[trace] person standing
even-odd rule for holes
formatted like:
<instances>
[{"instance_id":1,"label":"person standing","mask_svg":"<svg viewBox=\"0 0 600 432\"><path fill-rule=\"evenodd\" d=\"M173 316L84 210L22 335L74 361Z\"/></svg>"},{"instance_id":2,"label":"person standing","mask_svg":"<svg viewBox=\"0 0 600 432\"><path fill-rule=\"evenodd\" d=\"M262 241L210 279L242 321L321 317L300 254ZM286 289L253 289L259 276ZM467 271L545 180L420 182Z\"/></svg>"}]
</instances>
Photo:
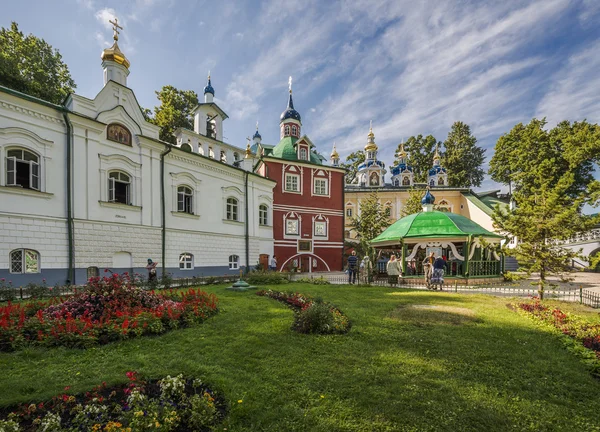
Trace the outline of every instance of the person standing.
<instances>
[{"instance_id":1,"label":"person standing","mask_svg":"<svg viewBox=\"0 0 600 432\"><path fill-rule=\"evenodd\" d=\"M424 276L426 285L429 290L430 286L430 285L433 268L433 264L435 260L435 253L431 252L429 256L426 257L423 261Z\"/></svg>"},{"instance_id":2,"label":"person standing","mask_svg":"<svg viewBox=\"0 0 600 432\"><path fill-rule=\"evenodd\" d=\"M368 255L365 255L362 260L360 266L360 272L359 277L361 281L362 284L366 285L370 283L370 278L372 271L372 265Z\"/></svg>"},{"instance_id":3,"label":"person standing","mask_svg":"<svg viewBox=\"0 0 600 432\"><path fill-rule=\"evenodd\" d=\"M348 258L348 283L350 284L354 284L356 283L356 279L358 263L358 258L356 255L356 251L352 251L351 255Z\"/></svg>"},{"instance_id":4,"label":"person standing","mask_svg":"<svg viewBox=\"0 0 600 432\"><path fill-rule=\"evenodd\" d=\"M148 258L147 263L146 269L148 270L148 280L149 282L156 281L157 274L156 271L157 263L153 262L152 259Z\"/></svg>"},{"instance_id":5,"label":"person standing","mask_svg":"<svg viewBox=\"0 0 600 432\"><path fill-rule=\"evenodd\" d=\"M435 290L437 285L439 285L441 291L444 281L443 279L445 263L446 263L444 259L440 257L435 259L433 266L433 271L431 279L431 283L433 284Z\"/></svg>"},{"instance_id":6,"label":"person standing","mask_svg":"<svg viewBox=\"0 0 600 432\"><path fill-rule=\"evenodd\" d=\"M398 279L401 272L399 262L396 258L396 256L392 254L388 262L386 267L388 276L388 281L390 285L394 286L398 283Z\"/></svg>"},{"instance_id":7,"label":"person standing","mask_svg":"<svg viewBox=\"0 0 600 432\"><path fill-rule=\"evenodd\" d=\"M276 271L277 269L277 260L275 255L273 255L270 262L270 266L269 266L271 271Z\"/></svg>"}]
</instances>

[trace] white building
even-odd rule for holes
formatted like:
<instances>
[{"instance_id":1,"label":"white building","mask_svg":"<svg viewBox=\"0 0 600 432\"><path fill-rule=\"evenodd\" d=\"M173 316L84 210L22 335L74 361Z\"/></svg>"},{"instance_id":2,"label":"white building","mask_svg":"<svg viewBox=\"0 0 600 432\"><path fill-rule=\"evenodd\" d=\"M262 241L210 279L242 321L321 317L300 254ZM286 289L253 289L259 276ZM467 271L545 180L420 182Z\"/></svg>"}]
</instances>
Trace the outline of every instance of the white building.
<instances>
[{"instance_id":1,"label":"white building","mask_svg":"<svg viewBox=\"0 0 600 432\"><path fill-rule=\"evenodd\" d=\"M55 105L0 86L0 276L17 286L45 279L49 284L70 282L79 284L108 268L115 272L134 271L144 274L148 257L158 263L159 275L162 268L178 277L238 273L240 269L268 259L273 253L272 202L274 182L252 173L252 159L243 160L244 151L223 142L223 121L228 117L212 100L214 90L209 82L205 90L205 101L196 108L195 131L177 130L177 146L159 141L159 127L145 121L134 94L127 86L130 63L119 49L116 30L114 46L103 51L104 87L93 100L77 95L70 95L63 105Z\"/></svg>"}]
</instances>

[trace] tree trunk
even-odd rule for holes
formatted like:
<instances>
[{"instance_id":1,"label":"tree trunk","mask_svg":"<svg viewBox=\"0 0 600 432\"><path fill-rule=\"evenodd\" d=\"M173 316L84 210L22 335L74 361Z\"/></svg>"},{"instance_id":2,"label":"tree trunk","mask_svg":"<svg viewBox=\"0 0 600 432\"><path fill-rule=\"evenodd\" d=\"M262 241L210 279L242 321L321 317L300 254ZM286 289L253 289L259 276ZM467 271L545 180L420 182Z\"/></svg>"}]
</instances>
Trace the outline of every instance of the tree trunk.
<instances>
[{"instance_id":1,"label":"tree trunk","mask_svg":"<svg viewBox=\"0 0 600 432\"><path fill-rule=\"evenodd\" d=\"M544 297L544 291L545 273L545 269L542 265L542 267L540 270L540 276L538 284L538 293L541 301Z\"/></svg>"}]
</instances>

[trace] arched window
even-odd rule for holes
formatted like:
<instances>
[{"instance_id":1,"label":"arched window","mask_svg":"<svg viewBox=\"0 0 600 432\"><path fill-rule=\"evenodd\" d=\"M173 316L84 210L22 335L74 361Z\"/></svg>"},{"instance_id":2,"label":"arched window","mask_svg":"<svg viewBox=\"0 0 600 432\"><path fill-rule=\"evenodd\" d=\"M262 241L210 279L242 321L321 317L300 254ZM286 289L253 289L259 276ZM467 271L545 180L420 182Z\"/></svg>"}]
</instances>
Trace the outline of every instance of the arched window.
<instances>
[{"instance_id":1,"label":"arched window","mask_svg":"<svg viewBox=\"0 0 600 432\"><path fill-rule=\"evenodd\" d=\"M259 207L259 224L264 226L268 225L268 206L262 203Z\"/></svg>"},{"instance_id":2,"label":"arched window","mask_svg":"<svg viewBox=\"0 0 600 432\"><path fill-rule=\"evenodd\" d=\"M227 220L238 221L238 200L234 198L227 198L226 207L226 218Z\"/></svg>"},{"instance_id":3,"label":"arched window","mask_svg":"<svg viewBox=\"0 0 600 432\"><path fill-rule=\"evenodd\" d=\"M400 183L398 179L395 179L394 182L394 186L400 186Z\"/></svg>"},{"instance_id":4,"label":"arched window","mask_svg":"<svg viewBox=\"0 0 600 432\"><path fill-rule=\"evenodd\" d=\"M409 186L410 184L410 178L408 176L404 176L403 179L403 186Z\"/></svg>"},{"instance_id":5,"label":"arched window","mask_svg":"<svg viewBox=\"0 0 600 432\"><path fill-rule=\"evenodd\" d=\"M346 216L348 217L352 217L353 215L353 208L351 207L346 207Z\"/></svg>"},{"instance_id":6,"label":"arched window","mask_svg":"<svg viewBox=\"0 0 600 432\"><path fill-rule=\"evenodd\" d=\"M430 186L435 186L435 180L432 178L429 183Z\"/></svg>"},{"instance_id":7,"label":"arched window","mask_svg":"<svg viewBox=\"0 0 600 432\"><path fill-rule=\"evenodd\" d=\"M211 147L209 147L208 152L208 157L212 158L213 160L215 156L214 153L213 148Z\"/></svg>"},{"instance_id":8,"label":"arched window","mask_svg":"<svg viewBox=\"0 0 600 432\"><path fill-rule=\"evenodd\" d=\"M99 277L99 268L94 266L92 266L87 268L87 278L88 280L93 277Z\"/></svg>"},{"instance_id":9,"label":"arched window","mask_svg":"<svg viewBox=\"0 0 600 432\"><path fill-rule=\"evenodd\" d=\"M285 234L288 235L299 235L300 233L300 226L299 222L300 222L297 215L292 213L287 217L285 219Z\"/></svg>"},{"instance_id":10,"label":"arched window","mask_svg":"<svg viewBox=\"0 0 600 432\"><path fill-rule=\"evenodd\" d=\"M113 172L109 173L108 183L109 199L110 202L120 203L129 205L131 202L131 178L126 174L122 172L118 171Z\"/></svg>"},{"instance_id":11,"label":"arched window","mask_svg":"<svg viewBox=\"0 0 600 432\"><path fill-rule=\"evenodd\" d=\"M216 137L216 125L214 119L209 115L207 115L206 128L206 136L215 139Z\"/></svg>"},{"instance_id":12,"label":"arched window","mask_svg":"<svg viewBox=\"0 0 600 432\"><path fill-rule=\"evenodd\" d=\"M190 214L194 214L193 207L193 190L186 186L179 186L177 190L178 205L177 210L178 212L182 212Z\"/></svg>"},{"instance_id":13,"label":"arched window","mask_svg":"<svg viewBox=\"0 0 600 432\"><path fill-rule=\"evenodd\" d=\"M300 159L303 160L307 160L307 152L306 148L302 147L300 149Z\"/></svg>"},{"instance_id":14,"label":"arched window","mask_svg":"<svg viewBox=\"0 0 600 432\"><path fill-rule=\"evenodd\" d=\"M438 186L444 186L444 178L442 177L441 176L438 180Z\"/></svg>"},{"instance_id":15,"label":"arched window","mask_svg":"<svg viewBox=\"0 0 600 432\"><path fill-rule=\"evenodd\" d=\"M10 252L9 259L10 257L10 273L40 273L40 255L37 251L28 249L17 249Z\"/></svg>"},{"instance_id":16,"label":"arched window","mask_svg":"<svg viewBox=\"0 0 600 432\"><path fill-rule=\"evenodd\" d=\"M181 253L179 257L179 266L180 270L191 270L194 268L193 261L193 255L189 253Z\"/></svg>"},{"instance_id":17,"label":"arched window","mask_svg":"<svg viewBox=\"0 0 600 432\"><path fill-rule=\"evenodd\" d=\"M233 153L234 162L236 162L240 160L239 154L236 152Z\"/></svg>"},{"instance_id":18,"label":"arched window","mask_svg":"<svg viewBox=\"0 0 600 432\"><path fill-rule=\"evenodd\" d=\"M285 136L289 136L290 134L290 127L289 125L285 125L284 130L284 134Z\"/></svg>"},{"instance_id":19,"label":"arched window","mask_svg":"<svg viewBox=\"0 0 600 432\"><path fill-rule=\"evenodd\" d=\"M234 270L239 268L239 256L235 255L230 255L229 258L229 268L230 270Z\"/></svg>"},{"instance_id":20,"label":"arched window","mask_svg":"<svg viewBox=\"0 0 600 432\"><path fill-rule=\"evenodd\" d=\"M292 137L293 136L297 137L298 133L297 131L297 127L296 125L292 125L291 130Z\"/></svg>"},{"instance_id":21,"label":"arched window","mask_svg":"<svg viewBox=\"0 0 600 432\"><path fill-rule=\"evenodd\" d=\"M187 152L192 152L192 148L190 144L186 143L183 143L180 148L184 151Z\"/></svg>"},{"instance_id":22,"label":"arched window","mask_svg":"<svg viewBox=\"0 0 600 432\"><path fill-rule=\"evenodd\" d=\"M6 186L19 186L27 189L40 190L40 172L39 157L32 152L24 149L12 149L7 150L6 163L7 171Z\"/></svg>"},{"instance_id":23,"label":"arched window","mask_svg":"<svg viewBox=\"0 0 600 432\"><path fill-rule=\"evenodd\" d=\"M225 151L221 150L220 155L220 160L221 162L226 163L227 161L227 157Z\"/></svg>"}]
</instances>

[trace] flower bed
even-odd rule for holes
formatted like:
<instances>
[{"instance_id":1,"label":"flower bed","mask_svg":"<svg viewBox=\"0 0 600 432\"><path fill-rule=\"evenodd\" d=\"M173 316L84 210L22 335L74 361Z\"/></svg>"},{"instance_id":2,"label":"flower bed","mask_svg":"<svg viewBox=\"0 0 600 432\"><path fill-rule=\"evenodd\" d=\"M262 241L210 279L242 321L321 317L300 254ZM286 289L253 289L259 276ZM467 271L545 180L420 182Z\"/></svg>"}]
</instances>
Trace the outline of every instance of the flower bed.
<instances>
[{"instance_id":1,"label":"flower bed","mask_svg":"<svg viewBox=\"0 0 600 432\"><path fill-rule=\"evenodd\" d=\"M198 290L190 289L181 293L169 291L158 294L135 287L127 276L115 274L108 277L90 279L85 289L66 299L60 298L23 304L10 304L0 308L0 351L11 351L27 345L50 346L62 346L84 348L98 344L103 344L128 338L152 334L161 334L169 330L188 326L196 322L201 322L218 312L216 296Z\"/></svg>"},{"instance_id":2,"label":"flower bed","mask_svg":"<svg viewBox=\"0 0 600 432\"><path fill-rule=\"evenodd\" d=\"M544 323L552 326L557 329L563 334L576 341L594 353L595 361L592 367L595 374L600 375L600 324L592 324L579 317L567 312L563 312L558 308L551 308L545 305L536 297L533 301L518 303L516 306L522 311Z\"/></svg>"},{"instance_id":3,"label":"flower bed","mask_svg":"<svg viewBox=\"0 0 600 432\"><path fill-rule=\"evenodd\" d=\"M175 432L180 431L209 431L224 418L227 408L224 399L211 390L199 380L181 375L174 377L168 376L164 379L143 381L135 372L128 372L129 383L107 388L105 383L84 394L72 395L67 393L68 386L63 394L56 396L49 401L5 409L0 414L0 431L12 432L47 431L103 431L107 432L118 431L138 432L145 431Z\"/></svg>"},{"instance_id":4,"label":"flower bed","mask_svg":"<svg viewBox=\"0 0 600 432\"><path fill-rule=\"evenodd\" d=\"M291 329L301 333L330 334L338 334L347 333L351 327L351 323L348 317L335 306L317 299L316 300L309 296L298 293L292 293L280 292L269 290L262 290L257 292L257 295L264 296L277 300L286 304L294 310L295 314L295 319Z\"/></svg>"}]
</instances>

